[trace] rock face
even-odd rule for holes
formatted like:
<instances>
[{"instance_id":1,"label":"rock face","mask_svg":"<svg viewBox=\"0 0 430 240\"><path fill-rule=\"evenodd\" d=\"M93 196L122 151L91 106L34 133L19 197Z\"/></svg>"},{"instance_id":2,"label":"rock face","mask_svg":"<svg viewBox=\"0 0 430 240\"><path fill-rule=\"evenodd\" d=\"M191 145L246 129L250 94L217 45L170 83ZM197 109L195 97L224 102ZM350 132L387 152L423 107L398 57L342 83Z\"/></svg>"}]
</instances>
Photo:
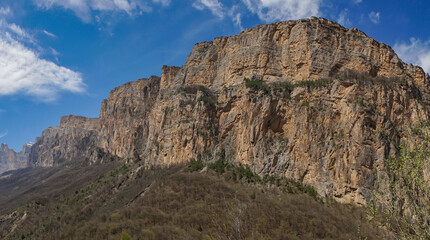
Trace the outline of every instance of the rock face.
<instances>
[{"instance_id":1,"label":"rock face","mask_svg":"<svg viewBox=\"0 0 430 240\"><path fill-rule=\"evenodd\" d=\"M212 42L197 43L182 67L163 67L161 78L154 76L125 84L111 91L109 98L103 101L99 119L89 119L74 116L64 117L59 127L46 129L32 148L29 163L39 166L52 166L68 160L85 158L92 163L106 153L131 161L143 161L147 166L156 165L164 166L186 162L193 158L200 158L207 162L221 158L236 164L246 164L262 176L273 175L297 179L316 188L319 194L331 197L340 202L362 204L369 203L375 180L375 171L384 169L385 159L399 154L399 141L410 139L410 129L417 123L429 120L427 107L429 103L428 83L430 78L420 67L404 64L389 46L378 42L356 29L347 29L334 22L319 18L313 18L296 21L282 22L249 29L236 36L217 38ZM245 83L244 78L251 78L251 84Z\"/></svg>"},{"instance_id":2,"label":"rock face","mask_svg":"<svg viewBox=\"0 0 430 240\"><path fill-rule=\"evenodd\" d=\"M49 128L43 131L41 137L37 138L31 149L31 152L29 156L29 164L32 166L38 166L45 167L57 165L65 161L76 160L95 160L94 155L97 151L96 142L97 144L98 131L96 131L98 124L98 119L94 119L71 115L62 117L60 122L60 126L52 128Z\"/></svg>"},{"instance_id":3,"label":"rock face","mask_svg":"<svg viewBox=\"0 0 430 240\"><path fill-rule=\"evenodd\" d=\"M30 143L26 143L28 144L24 144L21 151L17 153L12 149L9 149L7 145L5 144L1 144L0 147L0 174L7 171L21 168L25 168L28 167L28 158L31 148L32 144Z\"/></svg>"},{"instance_id":4,"label":"rock face","mask_svg":"<svg viewBox=\"0 0 430 240\"><path fill-rule=\"evenodd\" d=\"M139 146L141 141L148 138L149 125L147 124L149 115L158 96L160 83L160 78L155 76L148 79L141 79L135 82L131 82L116 88L110 92L109 98L103 101L100 114L100 129L101 139L100 144L103 149L109 149L109 152L122 158L129 158L134 156L138 157Z\"/></svg>"},{"instance_id":5,"label":"rock face","mask_svg":"<svg viewBox=\"0 0 430 240\"><path fill-rule=\"evenodd\" d=\"M347 29L336 23L322 18L314 18L295 21L281 22L267 25L263 25L246 30L237 36L215 38L214 42L205 42L196 44L192 52L174 82L178 84L199 85L219 88L242 84L243 78L254 74L263 76L263 80L270 82L280 82L289 81L293 82L332 76L344 70L354 70L368 73L372 76L394 76L411 78L418 84L422 85L428 82L429 78L425 74L421 68L403 63L389 46L374 40L355 28Z\"/></svg>"}]
</instances>

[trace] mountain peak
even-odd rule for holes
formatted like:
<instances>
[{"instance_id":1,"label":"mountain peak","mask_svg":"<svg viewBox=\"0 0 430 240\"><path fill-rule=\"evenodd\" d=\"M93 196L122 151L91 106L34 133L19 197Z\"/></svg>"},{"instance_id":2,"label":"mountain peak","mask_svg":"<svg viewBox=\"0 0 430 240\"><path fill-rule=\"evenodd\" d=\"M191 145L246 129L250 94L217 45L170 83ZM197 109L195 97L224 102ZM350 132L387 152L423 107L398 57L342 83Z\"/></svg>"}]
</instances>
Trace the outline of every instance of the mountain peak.
<instances>
[{"instance_id":1,"label":"mountain peak","mask_svg":"<svg viewBox=\"0 0 430 240\"><path fill-rule=\"evenodd\" d=\"M200 85L219 88L232 86L241 82L245 76L256 75L262 76L264 81L273 82L281 82L286 80L293 82L317 79L327 77L332 77L343 71L350 70L367 73L372 76L393 77L399 77L414 81L419 85L428 84L429 76L419 67L405 64L388 45L378 42L361 31L355 28L348 29L335 22L322 18L311 18L299 20L260 25L246 30L235 36L215 38L213 42L204 42L196 44L188 57L176 82L180 84L184 82L189 85Z\"/></svg>"}]
</instances>

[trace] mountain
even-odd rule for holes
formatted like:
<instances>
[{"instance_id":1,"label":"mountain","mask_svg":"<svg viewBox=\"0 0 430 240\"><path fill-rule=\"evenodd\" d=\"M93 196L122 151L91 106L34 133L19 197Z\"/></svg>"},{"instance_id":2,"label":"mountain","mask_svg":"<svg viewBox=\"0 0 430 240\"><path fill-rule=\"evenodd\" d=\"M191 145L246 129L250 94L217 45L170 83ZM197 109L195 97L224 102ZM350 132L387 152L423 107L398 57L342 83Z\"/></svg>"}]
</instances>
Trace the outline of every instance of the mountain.
<instances>
[{"instance_id":1,"label":"mountain","mask_svg":"<svg viewBox=\"0 0 430 240\"><path fill-rule=\"evenodd\" d=\"M319 18L263 25L247 30L236 36L216 38L213 42L197 43L182 68L163 66L161 78L156 76L128 83L111 91L109 98L103 101L99 120L72 116L64 117L59 127L46 129L35 143L30 157L31 163L37 166L52 166L67 159L85 156L92 162L96 161L96 155L105 152L132 161L142 160L148 165L169 165L186 162L201 155L207 161L212 161L221 152L233 162L249 165L259 174L290 177L315 186L320 195L333 197L342 202L364 204L370 201L374 167L382 169L386 158L400 153L396 143L407 136L406 129L428 116L426 94L429 77L421 68L403 63L389 46L378 42L356 29L347 29L334 22ZM245 77L261 85L262 90L246 86ZM392 140L386 141L380 138L381 134Z\"/></svg>"},{"instance_id":2,"label":"mountain","mask_svg":"<svg viewBox=\"0 0 430 240\"><path fill-rule=\"evenodd\" d=\"M9 149L7 145L5 144L1 144L0 147L0 174L7 171L28 167L28 158L31 150L32 144L33 143L26 143L28 144L24 144L21 151L17 153L12 149Z\"/></svg>"},{"instance_id":3,"label":"mountain","mask_svg":"<svg viewBox=\"0 0 430 240\"><path fill-rule=\"evenodd\" d=\"M182 67L163 66L161 77L154 76L125 84L112 90L108 98L102 102L99 119L91 119L72 115L63 117L59 126L46 129L31 148L28 160L32 167L56 167L75 162L87 166L95 166L114 160L140 168L169 168L195 161L218 166L244 166L262 179L287 179L313 188L317 196L341 203L370 208L374 214L368 218L372 219L385 211L395 217L399 227L396 233L428 236L429 222L425 211L430 210L429 193L428 138L430 93L428 89L430 77L421 67L405 64L388 45L378 42L355 28L348 29L321 17L256 26L235 36L215 38L212 42L197 43ZM379 224L389 230L387 222ZM134 176L132 170L126 179Z\"/></svg>"}]
</instances>

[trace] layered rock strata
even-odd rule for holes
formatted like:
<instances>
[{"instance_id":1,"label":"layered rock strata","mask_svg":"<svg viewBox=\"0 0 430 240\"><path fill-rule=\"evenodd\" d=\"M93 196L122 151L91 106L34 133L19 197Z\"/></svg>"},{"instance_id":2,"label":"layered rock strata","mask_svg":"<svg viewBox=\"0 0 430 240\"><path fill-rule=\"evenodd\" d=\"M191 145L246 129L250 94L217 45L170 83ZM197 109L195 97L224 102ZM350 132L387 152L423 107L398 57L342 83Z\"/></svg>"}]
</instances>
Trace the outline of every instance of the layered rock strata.
<instances>
[{"instance_id":1,"label":"layered rock strata","mask_svg":"<svg viewBox=\"0 0 430 240\"><path fill-rule=\"evenodd\" d=\"M193 158L200 158L209 162L221 158L236 164L246 164L262 176L273 175L293 178L314 186L319 194L332 197L341 202L363 204L370 201L374 178L373 171L384 169L384 160L399 153L399 141L409 138L410 126L428 120L428 85L429 77L420 67L404 64L390 47L373 39L356 29L348 29L321 17L259 26L245 31L236 36L216 38L213 42L197 43L182 67L163 67L161 77L152 77L128 83L112 90L108 99L103 101L99 119L86 119L73 116L62 119L60 127L46 129L31 150L30 163L40 166L51 166L67 160L86 158L91 162L97 159L94 148L129 161L142 161L148 166L157 165L164 166L186 162ZM246 85L244 78L252 79L258 87Z\"/></svg>"},{"instance_id":2,"label":"layered rock strata","mask_svg":"<svg viewBox=\"0 0 430 240\"><path fill-rule=\"evenodd\" d=\"M90 161L96 161L97 149L96 144L98 140L98 118L88 118L72 115L62 117L58 127L51 127L43 131L41 136L37 138L31 149L31 152L29 156L29 165L32 166L47 167L57 165L67 161L79 161L83 160Z\"/></svg>"}]
</instances>

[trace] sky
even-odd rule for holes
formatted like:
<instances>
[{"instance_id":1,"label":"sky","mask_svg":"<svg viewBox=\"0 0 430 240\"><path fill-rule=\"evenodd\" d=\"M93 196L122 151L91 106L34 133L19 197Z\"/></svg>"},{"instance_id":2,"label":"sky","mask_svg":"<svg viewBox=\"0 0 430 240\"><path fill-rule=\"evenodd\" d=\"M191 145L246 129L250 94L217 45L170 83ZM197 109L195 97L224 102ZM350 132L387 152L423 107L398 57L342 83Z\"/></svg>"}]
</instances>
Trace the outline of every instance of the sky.
<instances>
[{"instance_id":1,"label":"sky","mask_svg":"<svg viewBox=\"0 0 430 240\"><path fill-rule=\"evenodd\" d=\"M376 1L364 0L0 0L0 141L19 151L24 143L34 142L44 129L58 125L61 116L72 114L90 117L98 117L102 100L108 97L110 90L127 82L160 74L162 65L182 66L195 43L211 40L216 37L236 35L245 29L261 24L305 18L312 16L322 17L336 21L349 28L356 27L375 39L393 47L403 61L422 66L426 72L430 72L430 2L426 0L380 0Z\"/></svg>"}]
</instances>

